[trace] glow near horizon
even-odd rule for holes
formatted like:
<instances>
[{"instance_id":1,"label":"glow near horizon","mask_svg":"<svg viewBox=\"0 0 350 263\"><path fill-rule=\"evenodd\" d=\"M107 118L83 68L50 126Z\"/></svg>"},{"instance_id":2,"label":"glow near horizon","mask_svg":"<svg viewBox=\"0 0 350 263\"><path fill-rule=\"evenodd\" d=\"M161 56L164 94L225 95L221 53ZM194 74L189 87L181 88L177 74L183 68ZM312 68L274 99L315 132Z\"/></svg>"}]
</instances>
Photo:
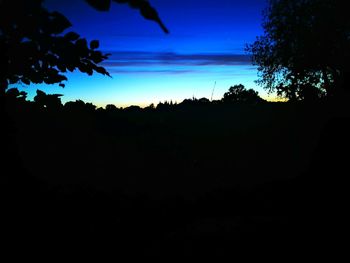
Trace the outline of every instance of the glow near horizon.
<instances>
[{"instance_id":1,"label":"glow near horizon","mask_svg":"<svg viewBox=\"0 0 350 263\"><path fill-rule=\"evenodd\" d=\"M143 19L138 13L126 6L114 4L111 11L106 13L98 13L83 3L64 1L45 0L51 9L60 11L68 17L74 26L67 31L76 31L89 40L100 39L100 50L110 53L116 52L106 63L106 67L110 72L113 78L96 74L88 76L78 72L68 73L67 77L66 88L62 89L56 85L32 85L22 89L28 92L29 99L34 98L36 89L40 89L48 93L64 94L61 101L65 102L79 99L103 107L107 104L114 104L119 107L134 105L146 106L152 103L156 104L165 101L181 102L182 100L194 97L199 98L205 97L210 99L214 86L217 81L213 99L220 99L230 86L241 83L247 87L256 89L262 97L268 98L267 93L254 83L257 78L257 71L251 64L244 61L230 61L230 54L239 55L244 54L244 45L253 41L257 35L261 34L260 24L262 7L265 0L249 0L233 4L233 1L223 0L211 1L183 0L172 3L168 1L152 0L151 3L156 7L164 21L171 31L170 35L163 34L155 23ZM183 7L187 11L178 16ZM199 3L203 4L200 8L196 7ZM112 65L115 60L117 65Z\"/></svg>"},{"instance_id":2,"label":"glow near horizon","mask_svg":"<svg viewBox=\"0 0 350 263\"><path fill-rule=\"evenodd\" d=\"M194 97L198 99L204 97L210 99L213 92L213 100L221 99L223 95L233 83L244 83L248 87L254 87L256 76L252 75L250 66L228 67L226 74L221 74L223 70L215 66L216 73L211 72L210 74L198 73L182 73L180 78L175 74L162 74L154 76L154 73L138 73L112 74L113 78L97 75L87 77L81 73L72 73L68 74L67 87L63 89L55 85L33 85L23 90L28 91L28 96L31 100L35 95L36 89L40 89L51 94L65 94L62 98L62 102L73 101L80 99L86 102L91 102L100 107L103 107L108 104L113 104L119 107L124 107L132 105L147 106L152 103L156 105L160 102L169 101L178 102ZM237 77L237 82L232 80ZM102 91L98 92L101 86ZM76 87L74 89L69 87ZM208 69L213 67L207 67Z\"/></svg>"}]
</instances>

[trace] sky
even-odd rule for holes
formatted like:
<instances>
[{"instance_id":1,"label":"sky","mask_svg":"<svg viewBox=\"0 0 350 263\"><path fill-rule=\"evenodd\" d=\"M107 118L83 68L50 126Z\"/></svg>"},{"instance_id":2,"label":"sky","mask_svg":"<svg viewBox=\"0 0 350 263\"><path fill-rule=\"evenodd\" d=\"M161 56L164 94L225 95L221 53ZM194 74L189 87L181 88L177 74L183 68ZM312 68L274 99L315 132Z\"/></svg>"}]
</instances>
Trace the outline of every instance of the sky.
<instances>
[{"instance_id":1,"label":"sky","mask_svg":"<svg viewBox=\"0 0 350 263\"><path fill-rule=\"evenodd\" d=\"M98 39L100 43L100 50L112 55L102 64L111 74L112 78L96 74L90 76L77 72L67 74L68 80L64 89L56 85L34 85L25 88L30 98L34 96L37 88L51 94L56 93L63 94L62 101L65 102L80 99L102 107L108 104L114 104L119 107L126 107L132 105L146 106L152 103L156 104L166 101L180 102L185 99L193 97L197 98L220 99L230 86L237 84L242 84L249 88L255 88L263 98L268 98L266 92L254 82L257 78L257 69L252 64L249 55L244 51L245 45L253 42L257 36L262 34L261 22L263 9L266 5L266 0L246 0L242 1L222 0L150 0L151 5L156 8L162 20L171 33L166 35L156 23L145 19L137 11L124 4L113 3L110 12L100 12L93 9L82 0L45 0L45 5L49 10L62 12L74 25L67 31L75 31L88 40Z\"/></svg>"}]
</instances>

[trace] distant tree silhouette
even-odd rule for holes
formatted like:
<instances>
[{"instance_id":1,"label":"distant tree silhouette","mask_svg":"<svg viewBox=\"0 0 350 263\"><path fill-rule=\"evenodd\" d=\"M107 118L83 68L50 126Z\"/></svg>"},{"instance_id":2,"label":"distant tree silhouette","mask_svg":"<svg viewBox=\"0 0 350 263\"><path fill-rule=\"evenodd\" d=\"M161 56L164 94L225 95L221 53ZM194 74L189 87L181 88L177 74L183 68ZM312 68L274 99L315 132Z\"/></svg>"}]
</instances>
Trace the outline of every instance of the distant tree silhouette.
<instances>
[{"instance_id":1,"label":"distant tree silhouette","mask_svg":"<svg viewBox=\"0 0 350 263\"><path fill-rule=\"evenodd\" d=\"M27 93L23 91L20 91L16 88L12 88L7 90L6 91L6 98L7 102L11 104L14 103L18 102L22 102L22 103L26 101L27 97Z\"/></svg>"},{"instance_id":2,"label":"distant tree silhouette","mask_svg":"<svg viewBox=\"0 0 350 263\"><path fill-rule=\"evenodd\" d=\"M177 104L172 102L171 100L170 102L168 101L163 102L165 103L159 102L156 108L158 110L169 110L175 107Z\"/></svg>"},{"instance_id":3,"label":"distant tree silhouette","mask_svg":"<svg viewBox=\"0 0 350 263\"><path fill-rule=\"evenodd\" d=\"M28 85L32 83L36 84L41 83L52 84L59 83L60 87L64 87L63 81L67 80L64 73L78 69L82 72L91 75L95 72L110 76L105 68L97 65L107 58L109 54L104 54L96 49L99 47L99 42L95 40L89 43L74 32L69 32L63 35L62 33L72 25L65 16L57 12L50 12L42 6L42 0L4 0L0 2L0 45L1 55L0 60L2 71L0 79L0 93L3 95L9 84L23 83Z\"/></svg>"},{"instance_id":4,"label":"distant tree silhouette","mask_svg":"<svg viewBox=\"0 0 350 263\"><path fill-rule=\"evenodd\" d=\"M81 100L77 100L74 102L69 102L65 103L64 107L66 110L81 113L85 112L89 113L93 112L96 110L96 106L94 104L90 103L85 103L85 102Z\"/></svg>"},{"instance_id":5,"label":"distant tree silhouette","mask_svg":"<svg viewBox=\"0 0 350 263\"><path fill-rule=\"evenodd\" d=\"M230 87L228 92L224 93L222 100L225 103L239 102L250 103L260 102L264 100L258 95L258 92L252 89L247 90L242 84L238 84L240 85L235 85L231 87Z\"/></svg>"},{"instance_id":6,"label":"distant tree silhouette","mask_svg":"<svg viewBox=\"0 0 350 263\"><path fill-rule=\"evenodd\" d=\"M254 62L258 67L260 75L258 82L270 92L277 91L279 95L294 100L321 96L323 92L330 96L350 89L349 77L350 69L350 19L346 5L346 1L322 0L270 0L263 22L264 34L258 38L252 45L247 46L247 51L252 53Z\"/></svg>"},{"instance_id":7,"label":"distant tree silhouette","mask_svg":"<svg viewBox=\"0 0 350 263\"><path fill-rule=\"evenodd\" d=\"M153 8L147 0L85 0L88 3L93 7L98 10L103 11L107 11L110 9L111 3L112 1L114 2L123 4L126 3L131 7L135 9L138 9L143 17L149 20L155 21L155 22L159 24L159 25L165 33L169 33L168 29L166 27L161 20L159 16L157 11Z\"/></svg>"},{"instance_id":8,"label":"distant tree silhouette","mask_svg":"<svg viewBox=\"0 0 350 263\"><path fill-rule=\"evenodd\" d=\"M139 112L143 109L139 106L135 105L131 105L131 106L124 108L124 111L129 112Z\"/></svg>"},{"instance_id":9,"label":"distant tree silhouette","mask_svg":"<svg viewBox=\"0 0 350 263\"><path fill-rule=\"evenodd\" d=\"M107 105L106 105L105 109L107 110L105 111L110 111L111 112L116 111L119 109L113 104L109 104Z\"/></svg>"},{"instance_id":10,"label":"distant tree silhouette","mask_svg":"<svg viewBox=\"0 0 350 263\"><path fill-rule=\"evenodd\" d=\"M204 106L205 105L210 105L211 103L211 101L207 98L202 98L198 99L194 97L190 99L184 99L179 105L179 106L184 107L200 106L200 105Z\"/></svg>"},{"instance_id":11,"label":"distant tree silhouette","mask_svg":"<svg viewBox=\"0 0 350 263\"><path fill-rule=\"evenodd\" d=\"M203 97L203 98L198 99L198 103L201 104L209 104L210 102L210 100L206 98Z\"/></svg>"},{"instance_id":12,"label":"distant tree silhouette","mask_svg":"<svg viewBox=\"0 0 350 263\"><path fill-rule=\"evenodd\" d=\"M193 106L195 104L195 100L193 99L184 99L180 104L180 106Z\"/></svg>"},{"instance_id":13,"label":"distant tree silhouette","mask_svg":"<svg viewBox=\"0 0 350 263\"><path fill-rule=\"evenodd\" d=\"M34 102L41 107L44 107L49 109L56 110L62 107L63 106L60 97L64 96L61 94L47 94L44 92L40 90L38 90L36 91L36 95L34 98Z\"/></svg>"},{"instance_id":14,"label":"distant tree silhouette","mask_svg":"<svg viewBox=\"0 0 350 263\"><path fill-rule=\"evenodd\" d=\"M156 110L155 109L155 107L153 103L151 103L151 104L143 109L150 111Z\"/></svg>"}]
</instances>

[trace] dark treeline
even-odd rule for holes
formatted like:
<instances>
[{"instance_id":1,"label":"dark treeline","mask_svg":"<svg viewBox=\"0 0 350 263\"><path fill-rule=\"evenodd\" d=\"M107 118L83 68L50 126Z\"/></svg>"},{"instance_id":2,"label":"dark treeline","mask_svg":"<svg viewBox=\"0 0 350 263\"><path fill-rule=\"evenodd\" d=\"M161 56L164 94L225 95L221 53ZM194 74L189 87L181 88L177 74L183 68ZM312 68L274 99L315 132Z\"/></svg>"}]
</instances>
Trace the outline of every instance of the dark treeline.
<instances>
[{"instance_id":1,"label":"dark treeline","mask_svg":"<svg viewBox=\"0 0 350 263\"><path fill-rule=\"evenodd\" d=\"M91 103L87 103L81 100L71 101L68 102L63 105L61 98L64 95L58 94L47 94L40 90L36 90L36 95L32 101L27 101L27 94L24 90L20 92L17 88L10 88L6 90L5 96L6 102L9 107L28 107L45 108L52 111L64 109L82 111L102 111L105 109L99 108ZM147 110L164 110L176 108L198 106L204 106L224 104L255 104L267 102L259 96L257 92L252 89L247 89L241 84L232 86L224 95L222 99L212 101L206 98L196 99L198 98L186 99L178 104L171 101L160 102L155 107L153 103L144 109ZM106 111L132 111L141 110L141 107L133 105L126 108L118 108L112 104L108 104L105 108Z\"/></svg>"},{"instance_id":2,"label":"dark treeline","mask_svg":"<svg viewBox=\"0 0 350 263\"><path fill-rule=\"evenodd\" d=\"M346 150L349 145L347 122L349 117L342 105L326 100L279 103L245 100L228 99L235 89L231 88L222 101L212 102L206 99L189 99L178 104L164 103L142 109L136 106L123 109L110 105L103 109L82 101L60 103L60 95L48 95L39 91L33 102L27 101L24 94L14 89L8 91L6 109L9 122L4 126L9 131L4 150L3 168L7 176L3 177L1 193L6 209L4 235L10 244L16 243L23 247L31 243L55 250L59 247L84 246L85 255L98 250L126 255L137 251L138 255L167 256L171 255L230 255L248 249L268 253L276 249L285 253L297 249L298 253L307 249L310 241L321 247L329 245L328 238L333 238L332 227L324 224L340 222L341 218L325 216L319 217L317 213L331 213L344 211L345 197ZM40 240L33 243L33 235Z\"/></svg>"}]
</instances>

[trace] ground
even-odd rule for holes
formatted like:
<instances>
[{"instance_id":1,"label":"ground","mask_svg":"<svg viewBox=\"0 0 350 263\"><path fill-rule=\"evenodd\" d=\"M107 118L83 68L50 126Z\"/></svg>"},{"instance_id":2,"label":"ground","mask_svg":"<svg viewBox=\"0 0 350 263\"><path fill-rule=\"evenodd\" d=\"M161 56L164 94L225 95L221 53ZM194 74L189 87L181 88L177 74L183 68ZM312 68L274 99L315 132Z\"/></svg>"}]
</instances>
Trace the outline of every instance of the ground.
<instances>
[{"instance_id":1,"label":"ground","mask_svg":"<svg viewBox=\"0 0 350 263\"><path fill-rule=\"evenodd\" d=\"M7 146L7 158L3 160L7 171L4 176L2 195L6 205L7 239L18 245L19 239L25 244L31 243L31 236L39 237L43 243L63 241L65 245L83 244L87 247L103 247L105 252L117 251L122 254L134 254L151 256L188 255L232 255L246 249L259 249L265 253L272 253L277 250L301 253L306 250L310 253L309 243L327 246L334 229L329 224L337 225L338 218L315 215L326 212L342 212L346 194L344 174L346 156L341 153L349 144L347 124L349 115L337 111L327 102L311 103L266 103L251 105L240 104L228 105L210 105L190 107L177 107L169 110L123 110L75 111L64 109L54 110L40 109L30 104L22 107L10 107Z\"/></svg>"}]
</instances>

